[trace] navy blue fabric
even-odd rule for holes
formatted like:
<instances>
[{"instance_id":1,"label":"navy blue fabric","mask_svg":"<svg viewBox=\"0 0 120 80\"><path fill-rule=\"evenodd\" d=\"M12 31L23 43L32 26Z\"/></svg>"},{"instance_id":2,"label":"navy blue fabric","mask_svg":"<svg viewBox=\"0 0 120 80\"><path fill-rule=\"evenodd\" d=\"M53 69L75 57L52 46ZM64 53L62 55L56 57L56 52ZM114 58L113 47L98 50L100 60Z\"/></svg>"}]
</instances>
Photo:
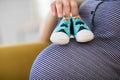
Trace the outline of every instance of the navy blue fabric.
<instances>
[{"instance_id":1,"label":"navy blue fabric","mask_svg":"<svg viewBox=\"0 0 120 80\"><path fill-rule=\"evenodd\" d=\"M86 43L78 43L74 40L76 39L71 39L70 43L67 45L63 46L55 44L52 44L40 53L36 59L32 67L30 75L30 80L44 80L42 79L49 80L96 80L120 80L120 1L118 0L107 0L103 2L100 0L86 0L81 6L79 10L82 17L90 27L95 35L95 39L93 41ZM92 15L91 13L92 11Z\"/></svg>"}]
</instances>

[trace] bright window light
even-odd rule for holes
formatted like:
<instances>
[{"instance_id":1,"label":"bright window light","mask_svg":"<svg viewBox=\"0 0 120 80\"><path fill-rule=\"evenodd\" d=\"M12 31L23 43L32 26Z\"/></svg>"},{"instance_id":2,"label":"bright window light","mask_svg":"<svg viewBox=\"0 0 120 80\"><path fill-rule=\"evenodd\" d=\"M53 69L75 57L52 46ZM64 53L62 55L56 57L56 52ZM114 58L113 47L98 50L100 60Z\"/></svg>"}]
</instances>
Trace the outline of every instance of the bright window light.
<instances>
[{"instance_id":1,"label":"bright window light","mask_svg":"<svg viewBox=\"0 0 120 80\"><path fill-rule=\"evenodd\" d=\"M37 4L38 14L40 18L44 18L48 13L50 8L49 4L50 6L50 0L37 0Z\"/></svg>"}]
</instances>

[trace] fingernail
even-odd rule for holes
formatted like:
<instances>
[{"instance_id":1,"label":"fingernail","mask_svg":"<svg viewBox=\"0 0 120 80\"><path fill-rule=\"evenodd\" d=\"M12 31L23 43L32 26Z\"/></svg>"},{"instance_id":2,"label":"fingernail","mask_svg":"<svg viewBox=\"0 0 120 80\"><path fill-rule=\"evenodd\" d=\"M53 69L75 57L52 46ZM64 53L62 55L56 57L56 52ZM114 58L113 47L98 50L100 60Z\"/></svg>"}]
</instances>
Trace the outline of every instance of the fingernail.
<instances>
[{"instance_id":1,"label":"fingernail","mask_svg":"<svg viewBox=\"0 0 120 80\"><path fill-rule=\"evenodd\" d=\"M56 15L55 12L52 12L52 15L55 16Z\"/></svg>"},{"instance_id":2,"label":"fingernail","mask_svg":"<svg viewBox=\"0 0 120 80\"><path fill-rule=\"evenodd\" d=\"M62 17L62 14L58 14L58 17Z\"/></svg>"}]
</instances>

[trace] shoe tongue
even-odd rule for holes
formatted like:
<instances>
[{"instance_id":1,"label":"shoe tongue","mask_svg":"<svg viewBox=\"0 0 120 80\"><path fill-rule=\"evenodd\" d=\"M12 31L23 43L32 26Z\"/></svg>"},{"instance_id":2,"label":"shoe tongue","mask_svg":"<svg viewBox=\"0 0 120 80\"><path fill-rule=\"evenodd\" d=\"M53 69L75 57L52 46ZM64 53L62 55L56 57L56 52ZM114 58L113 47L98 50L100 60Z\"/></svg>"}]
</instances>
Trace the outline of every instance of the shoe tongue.
<instances>
[{"instance_id":1,"label":"shoe tongue","mask_svg":"<svg viewBox=\"0 0 120 80\"><path fill-rule=\"evenodd\" d=\"M62 21L66 24L69 24L70 22L70 20L63 19L65 20Z\"/></svg>"}]
</instances>

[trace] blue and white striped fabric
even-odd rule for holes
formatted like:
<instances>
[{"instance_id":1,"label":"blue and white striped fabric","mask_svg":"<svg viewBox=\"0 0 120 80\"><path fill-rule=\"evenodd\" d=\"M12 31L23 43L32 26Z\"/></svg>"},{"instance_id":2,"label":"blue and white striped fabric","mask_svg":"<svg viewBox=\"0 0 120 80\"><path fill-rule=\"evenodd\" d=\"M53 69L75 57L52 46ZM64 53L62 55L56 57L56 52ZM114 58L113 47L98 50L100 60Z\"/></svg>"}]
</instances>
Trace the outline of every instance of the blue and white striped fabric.
<instances>
[{"instance_id":1,"label":"blue and white striped fabric","mask_svg":"<svg viewBox=\"0 0 120 80\"><path fill-rule=\"evenodd\" d=\"M77 80L120 80L120 0L107 0L103 1L97 0L86 0L81 6L79 10L82 17L90 27L93 31L95 35L95 39L91 42L87 43L77 43L73 38L68 45L62 46L54 44L51 45L44 50L42 52L36 59L32 67L30 75L30 80Z\"/></svg>"}]
</instances>

